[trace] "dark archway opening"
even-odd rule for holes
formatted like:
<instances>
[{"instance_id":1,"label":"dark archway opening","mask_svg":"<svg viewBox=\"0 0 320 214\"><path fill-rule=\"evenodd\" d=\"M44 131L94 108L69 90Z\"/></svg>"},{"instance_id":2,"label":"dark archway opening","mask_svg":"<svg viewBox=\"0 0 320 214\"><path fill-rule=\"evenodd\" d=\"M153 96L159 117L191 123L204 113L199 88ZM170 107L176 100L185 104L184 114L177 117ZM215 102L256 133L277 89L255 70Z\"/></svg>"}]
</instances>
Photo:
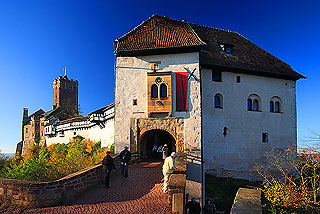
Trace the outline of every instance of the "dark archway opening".
<instances>
[{"instance_id":1,"label":"dark archway opening","mask_svg":"<svg viewBox=\"0 0 320 214\"><path fill-rule=\"evenodd\" d=\"M146 132L140 137L140 146L139 150L140 158L143 159L152 159L161 160L162 158L162 152L157 152L153 151L155 145L158 149L161 145L163 147L166 143L168 147L168 153L170 156L171 152L176 151L176 143L174 138L171 134L166 131L162 130L151 130Z\"/></svg>"}]
</instances>

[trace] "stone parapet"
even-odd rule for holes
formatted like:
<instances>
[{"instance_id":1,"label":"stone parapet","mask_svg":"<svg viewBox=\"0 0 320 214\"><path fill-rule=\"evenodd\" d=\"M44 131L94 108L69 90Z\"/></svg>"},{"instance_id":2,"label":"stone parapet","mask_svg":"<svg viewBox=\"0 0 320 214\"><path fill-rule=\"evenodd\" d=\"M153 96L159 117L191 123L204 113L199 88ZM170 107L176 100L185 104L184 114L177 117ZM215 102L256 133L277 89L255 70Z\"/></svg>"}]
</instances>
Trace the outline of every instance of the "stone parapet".
<instances>
[{"instance_id":1,"label":"stone parapet","mask_svg":"<svg viewBox=\"0 0 320 214\"><path fill-rule=\"evenodd\" d=\"M184 209L185 199L184 195L185 191L186 183L186 154L184 153L178 153L179 156L177 157L175 162L177 170L170 176L168 183L169 203L172 207L172 213L178 214L182 214Z\"/></svg>"},{"instance_id":2,"label":"stone parapet","mask_svg":"<svg viewBox=\"0 0 320 214\"><path fill-rule=\"evenodd\" d=\"M261 199L261 191L253 189L244 188L240 188L237 193L235 198L234 201L230 214L262 214Z\"/></svg>"},{"instance_id":3,"label":"stone parapet","mask_svg":"<svg viewBox=\"0 0 320 214\"><path fill-rule=\"evenodd\" d=\"M103 182L105 174L102 165L98 164L99 165L92 166L73 174L67 176L58 180L50 182L41 182L27 181L11 179L0 178L0 201L7 201L13 204L25 206L40 207L44 207L57 205L67 200L71 200L78 195L98 184ZM118 158L115 158L115 164L119 166L119 162Z\"/></svg>"}]
</instances>

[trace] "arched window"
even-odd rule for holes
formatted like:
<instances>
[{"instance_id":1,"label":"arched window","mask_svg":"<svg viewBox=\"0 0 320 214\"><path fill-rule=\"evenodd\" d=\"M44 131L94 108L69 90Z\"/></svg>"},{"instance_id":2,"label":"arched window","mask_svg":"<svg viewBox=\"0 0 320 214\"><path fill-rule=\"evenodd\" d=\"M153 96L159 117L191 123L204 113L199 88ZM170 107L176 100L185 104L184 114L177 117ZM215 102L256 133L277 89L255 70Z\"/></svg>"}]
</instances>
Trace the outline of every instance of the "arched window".
<instances>
[{"instance_id":1,"label":"arched window","mask_svg":"<svg viewBox=\"0 0 320 214\"><path fill-rule=\"evenodd\" d=\"M247 103L247 107L248 111L252 111L252 100L250 99L248 99Z\"/></svg>"},{"instance_id":2,"label":"arched window","mask_svg":"<svg viewBox=\"0 0 320 214\"><path fill-rule=\"evenodd\" d=\"M160 85L160 97L163 98L167 97L167 88L166 83L165 85L164 83Z\"/></svg>"},{"instance_id":3,"label":"arched window","mask_svg":"<svg viewBox=\"0 0 320 214\"><path fill-rule=\"evenodd\" d=\"M248 98L247 103L247 110L250 111L260 111L260 98L259 96L255 94L251 94Z\"/></svg>"},{"instance_id":4,"label":"arched window","mask_svg":"<svg viewBox=\"0 0 320 214\"><path fill-rule=\"evenodd\" d=\"M274 102L272 101L270 101L270 112L274 112Z\"/></svg>"},{"instance_id":5,"label":"arched window","mask_svg":"<svg viewBox=\"0 0 320 214\"><path fill-rule=\"evenodd\" d=\"M215 108L222 108L222 95L220 94L216 94L214 97L214 104Z\"/></svg>"},{"instance_id":6,"label":"arched window","mask_svg":"<svg viewBox=\"0 0 320 214\"><path fill-rule=\"evenodd\" d=\"M259 109L259 103L257 99L256 98L253 102L253 111L258 111Z\"/></svg>"},{"instance_id":7,"label":"arched window","mask_svg":"<svg viewBox=\"0 0 320 214\"><path fill-rule=\"evenodd\" d=\"M158 86L155 84L154 83L151 87L151 98L158 98Z\"/></svg>"},{"instance_id":8,"label":"arched window","mask_svg":"<svg viewBox=\"0 0 320 214\"><path fill-rule=\"evenodd\" d=\"M282 102L280 98L276 96L275 96L271 98L270 103L270 112L279 113L281 113L282 109L281 110L282 105L281 107Z\"/></svg>"},{"instance_id":9,"label":"arched window","mask_svg":"<svg viewBox=\"0 0 320 214\"><path fill-rule=\"evenodd\" d=\"M276 101L275 104L274 112L279 113L280 111L280 105L279 101Z\"/></svg>"}]
</instances>

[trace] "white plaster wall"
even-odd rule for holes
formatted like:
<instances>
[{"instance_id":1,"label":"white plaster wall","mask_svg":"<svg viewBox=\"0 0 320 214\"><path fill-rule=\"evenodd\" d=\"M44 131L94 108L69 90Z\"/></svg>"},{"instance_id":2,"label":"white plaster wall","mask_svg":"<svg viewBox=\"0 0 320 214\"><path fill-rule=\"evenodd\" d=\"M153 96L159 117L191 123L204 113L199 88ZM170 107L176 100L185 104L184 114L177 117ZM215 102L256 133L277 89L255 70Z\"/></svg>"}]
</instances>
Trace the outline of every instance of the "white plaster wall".
<instances>
[{"instance_id":1,"label":"white plaster wall","mask_svg":"<svg viewBox=\"0 0 320 214\"><path fill-rule=\"evenodd\" d=\"M272 78L227 72L222 72L222 82L212 82L211 70L206 69L202 69L202 96L204 97L202 106L203 114L203 136L205 169L212 172L214 168L218 174L226 170L227 172L235 177L244 178L252 178L248 172L252 171L253 167L255 163L266 163L264 158L265 153L273 148L279 148L286 149L292 145L296 146L296 133L297 129L296 124L296 88L295 81ZM247 99L250 94L258 94L261 99L261 112L247 111ZM274 96L279 96L282 100L282 113L270 113L269 101ZM214 108L214 95L219 92L223 97L223 109ZM269 143L262 143L262 133L266 131L269 135ZM226 137L223 136L223 130L224 126L228 128ZM236 84L236 76L241 76L241 82Z\"/></svg>"},{"instance_id":2,"label":"white plaster wall","mask_svg":"<svg viewBox=\"0 0 320 214\"><path fill-rule=\"evenodd\" d=\"M73 128L64 130L64 135L65 136L61 137L58 132L54 137L46 136L46 143L48 147L52 144L57 143L68 143L72 137L75 137L76 135L80 135L85 138L92 140L99 141L101 141L101 146L103 147L107 147L111 146L114 142L114 118L112 117L105 121L105 127L101 128L97 125L95 124L93 125L89 128L84 128L77 127L79 128Z\"/></svg>"},{"instance_id":3,"label":"white plaster wall","mask_svg":"<svg viewBox=\"0 0 320 214\"><path fill-rule=\"evenodd\" d=\"M180 117L185 118L184 125L185 123L185 143L194 147L200 149L201 140L200 137L201 128L200 105L200 83L193 78L189 80L189 112L176 112L176 100L175 93L176 89L175 84L175 76L174 72L186 72L185 67L192 71L196 67L195 75L199 78L199 53L185 53L183 54L175 54L159 55L132 57L116 57L116 71L115 94L115 144L116 152L122 151L123 146L130 146L130 118L147 118L147 72L151 72L151 66L150 62L161 61L158 72L165 71L169 71L173 72L172 77L172 111L172 117ZM133 99L137 99L137 106L133 106Z\"/></svg>"}]
</instances>

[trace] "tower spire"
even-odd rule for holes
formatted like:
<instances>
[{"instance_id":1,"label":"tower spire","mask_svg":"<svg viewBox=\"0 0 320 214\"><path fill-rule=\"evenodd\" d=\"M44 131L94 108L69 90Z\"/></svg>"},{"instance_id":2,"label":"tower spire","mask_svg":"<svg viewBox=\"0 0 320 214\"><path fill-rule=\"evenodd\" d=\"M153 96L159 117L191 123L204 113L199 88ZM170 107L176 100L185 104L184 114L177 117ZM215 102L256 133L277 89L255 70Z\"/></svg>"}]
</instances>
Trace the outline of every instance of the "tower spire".
<instances>
[{"instance_id":1,"label":"tower spire","mask_svg":"<svg viewBox=\"0 0 320 214\"><path fill-rule=\"evenodd\" d=\"M64 75L66 78L67 74L67 70L66 66L63 70L65 71L65 75Z\"/></svg>"}]
</instances>

